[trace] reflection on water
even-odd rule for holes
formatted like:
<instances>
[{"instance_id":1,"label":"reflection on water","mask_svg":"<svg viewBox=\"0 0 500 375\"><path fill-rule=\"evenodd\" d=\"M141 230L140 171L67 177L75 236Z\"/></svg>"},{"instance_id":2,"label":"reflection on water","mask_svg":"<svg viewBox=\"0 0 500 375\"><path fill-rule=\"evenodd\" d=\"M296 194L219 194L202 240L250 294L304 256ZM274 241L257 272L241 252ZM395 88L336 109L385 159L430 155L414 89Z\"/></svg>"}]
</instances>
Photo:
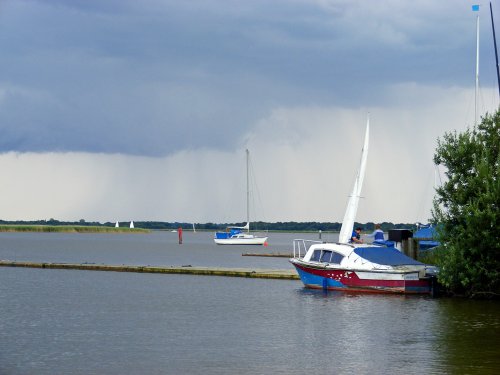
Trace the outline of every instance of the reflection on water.
<instances>
[{"instance_id":1,"label":"reflection on water","mask_svg":"<svg viewBox=\"0 0 500 375\"><path fill-rule=\"evenodd\" d=\"M500 373L500 317L500 303L414 296L352 294L304 289L300 281L246 279L240 278L32 269L0 268L0 374L269 374L301 374L308 372L347 374L477 374ZM0 258L51 261L84 261L137 264L171 264L259 266L288 267L287 259L241 257L241 253L247 251L286 251L286 243L298 235L283 235L273 249L214 246L210 234L187 238L182 246L175 243L175 234L160 233L151 235L119 236L46 235L12 236L0 235Z\"/></svg>"},{"instance_id":2,"label":"reflection on water","mask_svg":"<svg viewBox=\"0 0 500 375\"><path fill-rule=\"evenodd\" d=\"M500 369L499 365L500 359L500 307L498 302L486 301L448 300L440 300L440 323L443 333L439 341L440 352L446 361L447 367L456 373L479 374L498 374Z\"/></svg>"}]
</instances>

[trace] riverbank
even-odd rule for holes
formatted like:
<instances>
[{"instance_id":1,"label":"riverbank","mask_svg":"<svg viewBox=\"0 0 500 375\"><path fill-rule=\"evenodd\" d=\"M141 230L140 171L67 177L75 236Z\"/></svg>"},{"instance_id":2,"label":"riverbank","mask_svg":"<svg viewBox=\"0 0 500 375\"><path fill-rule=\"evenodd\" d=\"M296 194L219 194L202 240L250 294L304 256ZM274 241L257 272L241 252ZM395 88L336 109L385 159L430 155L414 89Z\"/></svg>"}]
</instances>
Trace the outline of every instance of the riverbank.
<instances>
[{"instance_id":1,"label":"riverbank","mask_svg":"<svg viewBox=\"0 0 500 375\"><path fill-rule=\"evenodd\" d=\"M62 225L0 225L0 232L49 232L72 233L149 233L152 231L148 229L121 227L91 226Z\"/></svg>"}]
</instances>

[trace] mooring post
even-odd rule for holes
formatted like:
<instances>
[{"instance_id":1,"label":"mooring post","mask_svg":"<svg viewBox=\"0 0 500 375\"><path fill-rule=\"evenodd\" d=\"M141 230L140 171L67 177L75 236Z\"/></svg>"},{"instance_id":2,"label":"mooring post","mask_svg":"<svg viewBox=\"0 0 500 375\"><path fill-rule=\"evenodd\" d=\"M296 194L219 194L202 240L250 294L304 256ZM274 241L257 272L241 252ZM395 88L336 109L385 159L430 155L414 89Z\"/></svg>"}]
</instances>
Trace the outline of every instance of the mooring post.
<instances>
[{"instance_id":1,"label":"mooring post","mask_svg":"<svg viewBox=\"0 0 500 375\"><path fill-rule=\"evenodd\" d=\"M412 239L413 245L414 259L417 260L418 260L420 247L420 240L416 238L414 238Z\"/></svg>"},{"instance_id":2,"label":"mooring post","mask_svg":"<svg viewBox=\"0 0 500 375\"><path fill-rule=\"evenodd\" d=\"M413 238L409 238L408 241L409 246L410 250L409 253L411 258L416 259L416 253L415 242L411 239Z\"/></svg>"},{"instance_id":3,"label":"mooring post","mask_svg":"<svg viewBox=\"0 0 500 375\"><path fill-rule=\"evenodd\" d=\"M179 244L182 244L182 227L179 227L178 230L178 234Z\"/></svg>"},{"instance_id":4,"label":"mooring post","mask_svg":"<svg viewBox=\"0 0 500 375\"><path fill-rule=\"evenodd\" d=\"M402 252L407 256L411 256L410 253L410 241L407 239L403 239L401 243L402 245Z\"/></svg>"}]
</instances>

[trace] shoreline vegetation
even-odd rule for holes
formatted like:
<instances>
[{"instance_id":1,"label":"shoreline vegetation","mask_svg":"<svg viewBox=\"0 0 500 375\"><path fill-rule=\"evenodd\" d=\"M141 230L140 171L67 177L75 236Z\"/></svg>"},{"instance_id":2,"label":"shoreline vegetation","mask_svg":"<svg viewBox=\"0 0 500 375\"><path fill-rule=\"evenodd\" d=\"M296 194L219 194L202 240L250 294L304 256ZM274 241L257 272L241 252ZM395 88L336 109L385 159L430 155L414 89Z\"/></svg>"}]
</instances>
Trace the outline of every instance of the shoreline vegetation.
<instances>
[{"instance_id":1,"label":"shoreline vegetation","mask_svg":"<svg viewBox=\"0 0 500 375\"><path fill-rule=\"evenodd\" d=\"M119 222L119 227L115 227L115 223L108 222L104 223L94 222L87 222L82 219L76 222L59 221L55 219L48 220L24 221L12 221L0 220L0 232L63 232L86 233L148 233L154 230L166 230L171 231L181 228L186 232L193 231L193 223L179 222L134 221L135 228L129 228L130 222ZM272 223L259 221L252 223L251 228L252 232L277 232L316 233L320 231L324 233L335 233L340 231L341 223L331 222L278 222ZM219 231L231 226L244 226L246 223L194 223L194 227L196 231ZM416 224L395 224L387 222L380 223L382 231L387 232L391 229L405 229L416 230ZM355 223L355 226L360 226L364 232L374 231L375 223L369 222L367 223Z\"/></svg>"},{"instance_id":2,"label":"shoreline vegetation","mask_svg":"<svg viewBox=\"0 0 500 375\"><path fill-rule=\"evenodd\" d=\"M0 232L52 232L75 233L150 233L151 230L142 228L138 228L118 227L118 228L106 226L92 226L70 225L21 225L17 224L15 225L0 225Z\"/></svg>"}]
</instances>

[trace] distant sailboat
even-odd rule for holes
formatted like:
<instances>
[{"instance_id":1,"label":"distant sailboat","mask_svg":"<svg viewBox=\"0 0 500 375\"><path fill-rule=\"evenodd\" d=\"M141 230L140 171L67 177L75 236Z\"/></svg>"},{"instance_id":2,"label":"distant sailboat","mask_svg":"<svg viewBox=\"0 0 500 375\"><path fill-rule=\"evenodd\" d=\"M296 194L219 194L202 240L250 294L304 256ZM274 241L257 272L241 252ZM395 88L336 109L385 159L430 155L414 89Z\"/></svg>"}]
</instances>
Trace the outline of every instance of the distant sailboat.
<instances>
[{"instance_id":1,"label":"distant sailboat","mask_svg":"<svg viewBox=\"0 0 500 375\"><path fill-rule=\"evenodd\" d=\"M249 196L250 192L249 187L249 151L247 148L246 153L246 176L247 200L246 204L247 208L247 222L245 226L239 227L236 226L228 227L226 231L222 232L215 232L214 242L219 245L267 245L267 241L268 237L257 236L249 233L250 229L249 206ZM242 232L246 230L246 233Z\"/></svg>"},{"instance_id":2,"label":"distant sailboat","mask_svg":"<svg viewBox=\"0 0 500 375\"><path fill-rule=\"evenodd\" d=\"M118 228L119 227L119 223L120 222L116 221L115 226L115 228Z\"/></svg>"},{"instance_id":3,"label":"distant sailboat","mask_svg":"<svg viewBox=\"0 0 500 375\"><path fill-rule=\"evenodd\" d=\"M134 223L132 220L130 223L130 228L133 229L134 227Z\"/></svg>"}]
</instances>

